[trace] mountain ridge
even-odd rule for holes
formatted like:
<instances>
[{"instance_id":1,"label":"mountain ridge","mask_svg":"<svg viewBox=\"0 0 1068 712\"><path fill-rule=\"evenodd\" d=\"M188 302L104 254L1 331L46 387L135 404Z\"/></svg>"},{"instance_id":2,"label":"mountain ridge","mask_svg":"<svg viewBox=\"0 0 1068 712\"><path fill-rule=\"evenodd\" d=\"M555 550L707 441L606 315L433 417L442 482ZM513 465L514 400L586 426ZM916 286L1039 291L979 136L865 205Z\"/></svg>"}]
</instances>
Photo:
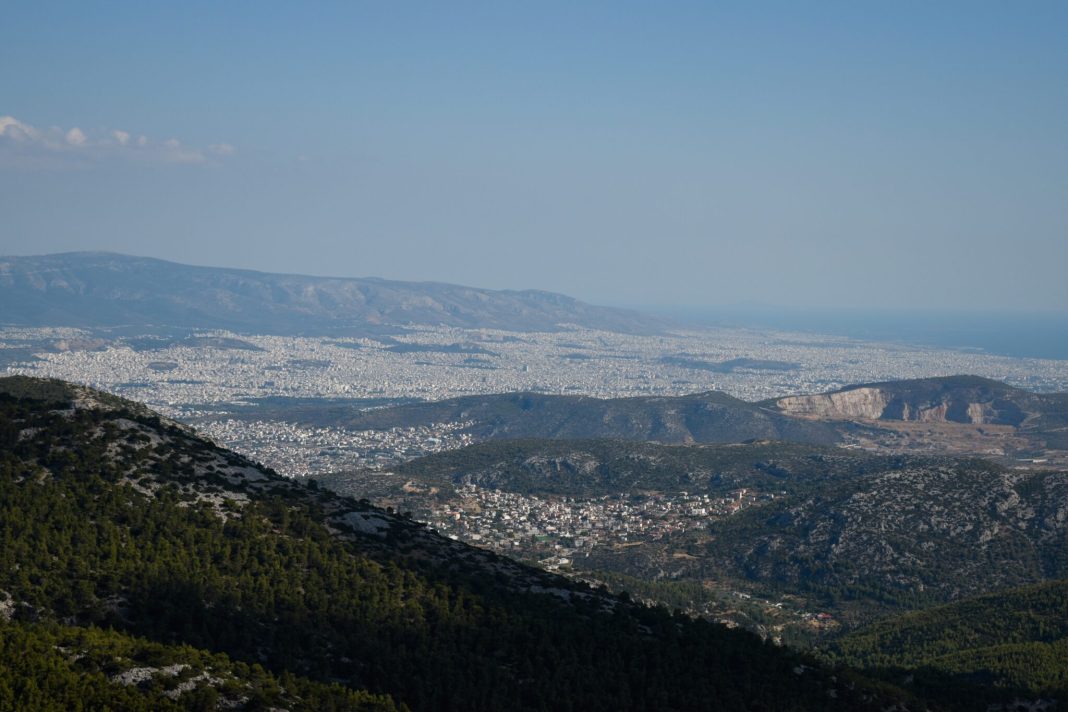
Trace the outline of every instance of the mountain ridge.
<instances>
[{"instance_id":1,"label":"mountain ridge","mask_svg":"<svg viewBox=\"0 0 1068 712\"><path fill-rule=\"evenodd\" d=\"M426 403L416 403L363 411L339 409L308 410L293 415L312 419L333 418L335 423L353 429L376 429L433 422L474 421L464 430L484 439L543 438L576 439L607 438L678 443L703 442L730 442L753 439L773 439L819 444L834 444L842 441L838 430L819 423L793 418L717 391L681 396L637 396L605 399L588 396L555 395L526 392L467 396Z\"/></svg>"},{"instance_id":2,"label":"mountain ridge","mask_svg":"<svg viewBox=\"0 0 1068 712\"><path fill-rule=\"evenodd\" d=\"M409 282L376 278L345 278L271 273L252 270L186 265L159 259L104 252L72 252L37 256L0 257L0 322L24 326L63 326L89 328L163 326L277 334L334 335L366 332L417 324L431 324L470 328L497 328L521 331L559 331L565 324L624 333L658 333L670 325L667 320L624 309L597 306L560 294L539 290L493 290L436 282Z\"/></svg>"},{"instance_id":3,"label":"mountain ridge","mask_svg":"<svg viewBox=\"0 0 1068 712\"><path fill-rule=\"evenodd\" d=\"M611 398L529 392L484 394L367 409L363 404L329 403L262 404L257 415L304 425L340 427L356 430L383 429L450 422L463 424L462 431L479 440L514 439L602 439L653 441L670 444L712 444L764 439L820 445L836 445L887 452L944 452L948 454L995 457L1005 464L1038 459L1059 467L1068 462L1068 393L1038 394L977 376L953 376L855 385L826 394L804 394L753 403L716 390L677 396L635 396ZM783 403L832 403L836 394L860 394L879 389L879 398L860 398L860 408L844 409L784 407ZM947 400L943 402L905 394L930 391ZM907 411L933 416L909 421L900 417ZM953 419L959 413L981 417Z\"/></svg>"}]
</instances>

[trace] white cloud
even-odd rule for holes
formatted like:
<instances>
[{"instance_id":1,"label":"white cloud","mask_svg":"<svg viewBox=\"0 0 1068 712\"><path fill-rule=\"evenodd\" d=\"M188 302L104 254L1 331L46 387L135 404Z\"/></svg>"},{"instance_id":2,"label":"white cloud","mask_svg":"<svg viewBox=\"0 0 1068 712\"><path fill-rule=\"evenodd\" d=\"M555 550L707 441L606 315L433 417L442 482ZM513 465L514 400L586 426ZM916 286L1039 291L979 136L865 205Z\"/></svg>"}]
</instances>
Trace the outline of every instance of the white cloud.
<instances>
[{"instance_id":1,"label":"white cloud","mask_svg":"<svg viewBox=\"0 0 1068 712\"><path fill-rule=\"evenodd\" d=\"M75 146L83 146L86 144L87 138L80 128L74 127L68 131L65 137L68 144Z\"/></svg>"},{"instance_id":2,"label":"white cloud","mask_svg":"<svg viewBox=\"0 0 1068 712\"><path fill-rule=\"evenodd\" d=\"M38 133L34 128L23 123L11 116L0 116L0 137L8 138L12 140L23 141L33 140L37 137Z\"/></svg>"},{"instance_id":3,"label":"white cloud","mask_svg":"<svg viewBox=\"0 0 1068 712\"><path fill-rule=\"evenodd\" d=\"M205 163L213 156L217 160L234 155L235 148L229 143L213 143L205 150L185 145L175 137L156 143L143 134L138 134L136 140L129 131L117 129L87 132L76 126L65 130L59 127L38 128L23 122L10 115L2 115L0 119L0 164L61 166L65 164L84 165L113 160L124 160L163 163Z\"/></svg>"},{"instance_id":4,"label":"white cloud","mask_svg":"<svg viewBox=\"0 0 1068 712\"><path fill-rule=\"evenodd\" d=\"M187 148L182 145L180 141L174 138L169 138L162 143L165 159L171 162L178 163L199 163L203 162L207 159L202 152L196 149Z\"/></svg>"}]
</instances>

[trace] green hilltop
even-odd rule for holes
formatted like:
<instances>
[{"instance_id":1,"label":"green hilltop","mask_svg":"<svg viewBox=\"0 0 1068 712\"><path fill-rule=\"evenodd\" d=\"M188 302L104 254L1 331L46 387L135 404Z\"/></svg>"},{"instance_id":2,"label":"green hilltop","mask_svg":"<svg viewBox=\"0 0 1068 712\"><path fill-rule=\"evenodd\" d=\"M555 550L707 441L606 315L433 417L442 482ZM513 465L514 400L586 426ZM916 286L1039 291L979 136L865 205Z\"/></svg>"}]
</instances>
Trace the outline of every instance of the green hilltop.
<instances>
[{"instance_id":1,"label":"green hilltop","mask_svg":"<svg viewBox=\"0 0 1068 712\"><path fill-rule=\"evenodd\" d=\"M881 621L844 637L831 645L829 659L860 667L899 683L908 678L910 687L930 697L956 700L958 706L968 702L978 709L982 701L976 698L976 685L1001 691L1003 697L1039 697L1068 699L1068 581L1059 580L979 596Z\"/></svg>"}]
</instances>

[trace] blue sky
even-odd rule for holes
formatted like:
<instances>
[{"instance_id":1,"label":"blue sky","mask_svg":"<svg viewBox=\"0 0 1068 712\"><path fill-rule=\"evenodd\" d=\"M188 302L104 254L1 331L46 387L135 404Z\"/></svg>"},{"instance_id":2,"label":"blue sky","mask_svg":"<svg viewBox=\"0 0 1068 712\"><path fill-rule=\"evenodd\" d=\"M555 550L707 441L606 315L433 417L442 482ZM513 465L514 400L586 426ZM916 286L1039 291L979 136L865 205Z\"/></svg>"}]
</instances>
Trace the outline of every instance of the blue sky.
<instances>
[{"instance_id":1,"label":"blue sky","mask_svg":"<svg viewBox=\"0 0 1068 712\"><path fill-rule=\"evenodd\" d=\"M707 305L753 302L807 306L1068 311L1068 3L489 3L53 2L13 3L3 9L0 34L0 192L0 255L103 248L194 263L323 274L448 281L490 287L551 289L601 303Z\"/></svg>"}]
</instances>

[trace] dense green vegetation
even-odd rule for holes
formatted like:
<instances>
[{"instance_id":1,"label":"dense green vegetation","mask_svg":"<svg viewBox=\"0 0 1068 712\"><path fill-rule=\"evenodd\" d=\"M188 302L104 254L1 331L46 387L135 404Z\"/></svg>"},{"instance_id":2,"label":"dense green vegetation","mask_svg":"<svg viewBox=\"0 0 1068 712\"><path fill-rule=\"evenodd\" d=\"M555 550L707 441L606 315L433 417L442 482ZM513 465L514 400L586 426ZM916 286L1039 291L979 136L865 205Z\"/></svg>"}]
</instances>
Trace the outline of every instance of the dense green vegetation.
<instances>
[{"instance_id":1,"label":"dense green vegetation","mask_svg":"<svg viewBox=\"0 0 1068 712\"><path fill-rule=\"evenodd\" d=\"M834 648L841 655L866 667L896 665L915 667L944 656L958 654L965 649L980 649L999 645L1036 642L1054 642L1068 637L1068 581L1054 581L975 597L947 605L910 613L869 626L838 641Z\"/></svg>"},{"instance_id":2,"label":"dense green vegetation","mask_svg":"<svg viewBox=\"0 0 1068 712\"><path fill-rule=\"evenodd\" d=\"M1052 696L1068 701L1068 581L1055 581L971 598L944 606L913 612L874 624L837 640L829 649L828 658L866 669L899 682L908 672L914 688L929 697L975 701L977 684L1003 691L1005 696Z\"/></svg>"},{"instance_id":3,"label":"dense green vegetation","mask_svg":"<svg viewBox=\"0 0 1068 712\"><path fill-rule=\"evenodd\" d=\"M34 664L5 673L3 693L17 708L34 699L56 707L87 689L85 700L104 699L113 686L104 679L123 658L138 660L136 636L170 647L151 653L159 664L180 660L192 670L237 670L234 684L250 689L245 707L271 703L275 687L304 690L294 709L390 705L357 690L386 695L414 710L851 709L882 707L898 694L839 672L837 679L798 655L764 643L753 635L626 602L434 537L414 524L391 518L383 535L339 535L328 514L341 505L358 511L359 504L258 471L234 483L228 466L245 473L248 464L178 428L132 410L70 409L41 401L0 396L0 586L11 623L2 631L11 651L35 644ZM176 701L189 708L211 708L210 695L230 695L225 683L200 683ZM80 633L51 626L59 621L85 629L86 642L55 646L48 641ZM170 682L153 679L139 699L151 706ZM85 648L89 658L58 658L47 651ZM54 672L57 681L48 696L36 697ZM118 688L114 707L122 707L127 688ZM347 691L313 683L343 683Z\"/></svg>"},{"instance_id":4,"label":"dense green vegetation","mask_svg":"<svg viewBox=\"0 0 1068 712\"><path fill-rule=\"evenodd\" d=\"M0 378L0 392L16 399L27 399L43 404L68 407L79 397L89 398L96 402L100 407L133 410L140 416L151 416L149 409L141 404L128 401L108 393L52 379L43 379L17 375Z\"/></svg>"},{"instance_id":5,"label":"dense green vegetation","mask_svg":"<svg viewBox=\"0 0 1068 712\"><path fill-rule=\"evenodd\" d=\"M601 582L611 590L651 603L655 603L715 620L726 621L779 639L783 645L797 649L811 649L818 634L799 625L780 610L766 606L759 601L741 598L722 586L714 588L697 581L685 579L678 580L638 578L614 571L582 570L577 574L585 579Z\"/></svg>"},{"instance_id":6,"label":"dense green vegetation","mask_svg":"<svg viewBox=\"0 0 1068 712\"><path fill-rule=\"evenodd\" d=\"M221 703L234 702L239 709L260 710L281 707L297 707L324 711L359 710L386 712L397 709L388 697L371 695L336 684L324 684L285 673L276 677L259 665L234 662L223 654L213 654L187 646L167 646L111 630L40 623L0 622L0 710L32 710L39 712L112 709L126 712L180 710L214 710Z\"/></svg>"}]
</instances>

